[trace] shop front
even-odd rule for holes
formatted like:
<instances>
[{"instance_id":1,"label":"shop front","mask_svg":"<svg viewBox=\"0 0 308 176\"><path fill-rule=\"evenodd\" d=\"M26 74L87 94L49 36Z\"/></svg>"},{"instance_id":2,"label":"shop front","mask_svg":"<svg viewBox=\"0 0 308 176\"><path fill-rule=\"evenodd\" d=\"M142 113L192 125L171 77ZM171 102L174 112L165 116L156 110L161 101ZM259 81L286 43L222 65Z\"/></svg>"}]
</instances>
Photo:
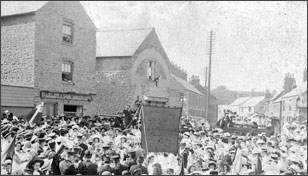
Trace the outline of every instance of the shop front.
<instances>
[{"instance_id":1,"label":"shop front","mask_svg":"<svg viewBox=\"0 0 308 176\"><path fill-rule=\"evenodd\" d=\"M91 104L93 99L93 94L79 94L72 92L57 92L41 91L40 94L41 101L44 101L45 107L42 115L51 116L63 115L68 116L75 116L80 117L86 115L90 115L94 111Z\"/></svg>"}]
</instances>

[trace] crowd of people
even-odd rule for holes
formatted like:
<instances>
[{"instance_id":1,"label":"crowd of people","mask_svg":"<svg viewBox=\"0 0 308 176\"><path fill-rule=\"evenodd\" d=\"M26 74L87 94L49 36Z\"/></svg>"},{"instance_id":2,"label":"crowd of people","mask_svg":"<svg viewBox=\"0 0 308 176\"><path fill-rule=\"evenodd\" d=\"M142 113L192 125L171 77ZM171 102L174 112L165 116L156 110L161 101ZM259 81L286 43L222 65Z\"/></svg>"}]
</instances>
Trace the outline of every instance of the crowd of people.
<instances>
[{"instance_id":1,"label":"crowd of people","mask_svg":"<svg viewBox=\"0 0 308 176\"><path fill-rule=\"evenodd\" d=\"M179 153L147 153L141 145L141 137L140 124L134 115L134 111L125 108L123 118L103 118L99 116L91 117L79 117L59 116L46 119L31 129L26 120L17 117L8 112L4 113L1 125L1 157L7 156L8 147L14 144L14 151L12 157L1 158L1 175L120 175L307 175L307 139L305 142L291 138L285 135L267 136L263 133L259 134L230 134L218 128L206 129L203 125L188 117L182 117L179 134ZM306 124L295 127L302 131L306 131Z\"/></svg>"}]
</instances>

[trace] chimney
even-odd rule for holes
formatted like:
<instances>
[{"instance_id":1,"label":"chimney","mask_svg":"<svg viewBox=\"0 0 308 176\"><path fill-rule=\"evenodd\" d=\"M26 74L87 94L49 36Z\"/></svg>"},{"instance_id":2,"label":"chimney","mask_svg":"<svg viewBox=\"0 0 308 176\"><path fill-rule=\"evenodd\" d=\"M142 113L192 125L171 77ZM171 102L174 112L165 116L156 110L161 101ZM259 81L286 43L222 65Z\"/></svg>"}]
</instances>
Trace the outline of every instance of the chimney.
<instances>
[{"instance_id":1,"label":"chimney","mask_svg":"<svg viewBox=\"0 0 308 176\"><path fill-rule=\"evenodd\" d=\"M271 98L271 94L269 89L266 89L265 92L265 97L266 99L270 99Z\"/></svg>"},{"instance_id":2,"label":"chimney","mask_svg":"<svg viewBox=\"0 0 308 176\"><path fill-rule=\"evenodd\" d=\"M255 89L251 89L251 92L250 97L254 97L254 93L255 95L254 90Z\"/></svg>"},{"instance_id":3,"label":"chimney","mask_svg":"<svg viewBox=\"0 0 308 176\"><path fill-rule=\"evenodd\" d=\"M295 74L291 75L290 73L287 73L285 78L284 80L284 84L283 88L285 91L285 93L289 92L294 88L296 87L296 81L293 75Z\"/></svg>"},{"instance_id":4,"label":"chimney","mask_svg":"<svg viewBox=\"0 0 308 176\"><path fill-rule=\"evenodd\" d=\"M192 75L189 81L191 85L193 85L200 84L200 80L199 76L193 75Z\"/></svg>"},{"instance_id":5,"label":"chimney","mask_svg":"<svg viewBox=\"0 0 308 176\"><path fill-rule=\"evenodd\" d=\"M307 82L307 69L306 67L303 73L304 77L303 75L303 82Z\"/></svg>"}]
</instances>

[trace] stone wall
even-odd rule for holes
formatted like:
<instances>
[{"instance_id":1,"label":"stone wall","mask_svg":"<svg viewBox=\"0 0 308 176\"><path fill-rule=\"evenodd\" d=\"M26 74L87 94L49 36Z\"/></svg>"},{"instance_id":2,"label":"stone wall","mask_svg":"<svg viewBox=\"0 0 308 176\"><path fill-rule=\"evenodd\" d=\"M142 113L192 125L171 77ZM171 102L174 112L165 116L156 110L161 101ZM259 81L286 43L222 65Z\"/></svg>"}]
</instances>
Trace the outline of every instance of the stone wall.
<instances>
[{"instance_id":1,"label":"stone wall","mask_svg":"<svg viewBox=\"0 0 308 176\"><path fill-rule=\"evenodd\" d=\"M96 51L96 28L84 9L80 3L81 2L59 1L49 1L46 5L36 12L36 24L35 37L36 41L35 46L35 87L39 90L45 90L59 92L74 92L82 94L86 94L95 93L95 77ZM61 69L63 61L69 61L73 62L73 82L71 83L63 82ZM73 24L73 44L67 44L63 43L62 33L62 29L64 21L68 21ZM88 106L83 114L88 114L94 110L94 106ZM36 101L40 101L40 100L37 94Z\"/></svg>"},{"instance_id":2,"label":"stone wall","mask_svg":"<svg viewBox=\"0 0 308 176\"><path fill-rule=\"evenodd\" d=\"M125 106L132 100L132 91L133 87L130 83L131 70L130 69L132 64L131 62L131 58L127 57L119 57L115 58L97 58L96 69L96 80L97 78L96 91L95 104L97 115L102 113L107 114L114 114L120 111L123 111Z\"/></svg>"},{"instance_id":3,"label":"stone wall","mask_svg":"<svg viewBox=\"0 0 308 176\"><path fill-rule=\"evenodd\" d=\"M28 87L34 87L34 61L35 29L35 19L33 14L28 15L6 17L1 17L1 84L6 85Z\"/></svg>"}]
</instances>

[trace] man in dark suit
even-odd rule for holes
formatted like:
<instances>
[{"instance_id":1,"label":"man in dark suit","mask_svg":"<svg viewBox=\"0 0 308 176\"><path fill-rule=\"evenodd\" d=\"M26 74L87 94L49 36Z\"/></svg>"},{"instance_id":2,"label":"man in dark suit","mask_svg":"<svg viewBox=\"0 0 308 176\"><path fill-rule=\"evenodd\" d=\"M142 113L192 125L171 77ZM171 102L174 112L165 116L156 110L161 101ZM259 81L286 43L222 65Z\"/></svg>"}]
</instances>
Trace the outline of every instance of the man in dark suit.
<instances>
[{"instance_id":1,"label":"man in dark suit","mask_svg":"<svg viewBox=\"0 0 308 176\"><path fill-rule=\"evenodd\" d=\"M84 155L85 161L81 162L78 167L81 174L84 175L98 175L97 171L98 167L96 163L95 165L92 161L91 163L92 153L88 150L87 150Z\"/></svg>"},{"instance_id":2,"label":"man in dark suit","mask_svg":"<svg viewBox=\"0 0 308 176\"><path fill-rule=\"evenodd\" d=\"M121 175L124 170L128 170L128 167L121 164L120 163L120 155L117 154L111 157L112 158L115 165L114 169L115 171L115 175Z\"/></svg>"},{"instance_id":3,"label":"man in dark suit","mask_svg":"<svg viewBox=\"0 0 308 176\"><path fill-rule=\"evenodd\" d=\"M124 124L125 122L125 127L126 127L132 122L133 118L135 112L131 109L130 105L127 105L124 110L123 113L125 115L125 119ZM135 124L130 124L133 125Z\"/></svg>"},{"instance_id":4,"label":"man in dark suit","mask_svg":"<svg viewBox=\"0 0 308 176\"><path fill-rule=\"evenodd\" d=\"M139 156L137 159L137 165L133 165L130 169L131 174L133 175L135 174L135 170L140 169L141 171L141 175L145 174L148 175L148 171L146 167L142 165L144 161L144 157L143 156Z\"/></svg>"},{"instance_id":5,"label":"man in dark suit","mask_svg":"<svg viewBox=\"0 0 308 176\"><path fill-rule=\"evenodd\" d=\"M128 169L132 168L130 167L137 164L136 159L136 155L135 151L129 151L127 157L124 159L126 159L125 164L128 168Z\"/></svg>"},{"instance_id":6,"label":"man in dark suit","mask_svg":"<svg viewBox=\"0 0 308 176\"><path fill-rule=\"evenodd\" d=\"M115 173L115 169L111 167L110 166L111 162L110 160L110 156L106 155L103 155L103 158L104 164L97 169L99 175L102 175L103 172L107 171L113 174Z\"/></svg>"}]
</instances>

